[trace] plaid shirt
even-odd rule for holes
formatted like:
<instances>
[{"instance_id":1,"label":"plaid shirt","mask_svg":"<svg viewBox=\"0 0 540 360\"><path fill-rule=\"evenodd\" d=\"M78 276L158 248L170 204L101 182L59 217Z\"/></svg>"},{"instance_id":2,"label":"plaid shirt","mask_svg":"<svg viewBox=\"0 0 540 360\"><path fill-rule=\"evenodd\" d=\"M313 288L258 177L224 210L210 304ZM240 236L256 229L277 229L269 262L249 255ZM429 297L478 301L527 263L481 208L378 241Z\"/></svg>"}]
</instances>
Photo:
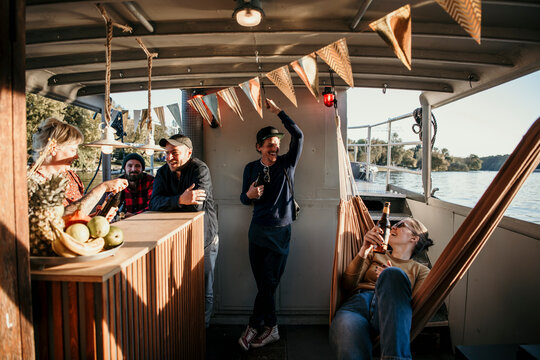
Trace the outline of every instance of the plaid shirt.
<instances>
[{"instance_id":1,"label":"plaid shirt","mask_svg":"<svg viewBox=\"0 0 540 360\"><path fill-rule=\"evenodd\" d=\"M130 212L128 213L138 214L144 211L148 210L148 207L152 193L153 187L154 178L153 176L143 172L141 178L137 184L136 189L133 189L129 186L122 191L122 201L124 204L124 212ZM124 174L119 177L120 178L126 179L126 175Z\"/></svg>"}]
</instances>

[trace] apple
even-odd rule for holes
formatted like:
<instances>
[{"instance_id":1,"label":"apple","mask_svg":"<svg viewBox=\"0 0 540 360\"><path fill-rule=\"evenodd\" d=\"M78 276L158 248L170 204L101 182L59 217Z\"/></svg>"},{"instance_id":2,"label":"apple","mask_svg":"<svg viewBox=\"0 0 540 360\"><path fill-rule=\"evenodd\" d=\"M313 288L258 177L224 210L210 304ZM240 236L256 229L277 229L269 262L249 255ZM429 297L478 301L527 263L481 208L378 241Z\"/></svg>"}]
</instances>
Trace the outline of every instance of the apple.
<instances>
[{"instance_id":1,"label":"apple","mask_svg":"<svg viewBox=\"0 0 540 360\"><path fill-rule=\"evenodd\" d=\"M101 237L105 237L109 231L110 227L109 223L105 217L101 216L95 216L85 225L89 228L90 232L90 235L95 238Z\"/></svg>"},{"instance_id":2,"label":"apple","mask_svg":"<svg viewBox=\"0 0 540 360\"><path fill-rule=\"evenodd\" d=\"M104 238L105 242L105 246L108 248L112 248L117 246L123 243L123 237L124 237L122 229L116 226L110 226L110 229L108 233Z\"/></svg>"},{"instance_id":3,"label":"apple","mask_svg":"<svg viewBox=\"0 0 540 360\"><path fill-rule=\"evenodd\" d=\"M86 225L78 223L71 225L67 228L65 232L79 242L82 243L86 242L89 239L90 235L90 231Z\"/></svg>"}]
</instances>

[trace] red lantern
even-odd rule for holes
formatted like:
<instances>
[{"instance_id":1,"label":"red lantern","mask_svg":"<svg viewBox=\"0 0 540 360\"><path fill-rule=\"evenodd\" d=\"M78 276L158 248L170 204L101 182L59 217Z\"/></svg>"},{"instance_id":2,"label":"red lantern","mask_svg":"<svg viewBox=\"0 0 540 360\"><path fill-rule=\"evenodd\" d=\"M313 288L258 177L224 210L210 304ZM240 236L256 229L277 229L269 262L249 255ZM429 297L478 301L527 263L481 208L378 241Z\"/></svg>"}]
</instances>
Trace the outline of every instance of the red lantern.
<instances>
[{"instance_id":1,"label":"red lantern","mask_svg":"<svg viewBox=\"0 0 540 360\"><path fill-rule=\"evenodd\" d=\"M335 98L335 96L330 87L325 87L325 88L322 95L323 95L323 99L324 103L325 106L330 107L334 106Z\"/></svg>"}]
</instances>

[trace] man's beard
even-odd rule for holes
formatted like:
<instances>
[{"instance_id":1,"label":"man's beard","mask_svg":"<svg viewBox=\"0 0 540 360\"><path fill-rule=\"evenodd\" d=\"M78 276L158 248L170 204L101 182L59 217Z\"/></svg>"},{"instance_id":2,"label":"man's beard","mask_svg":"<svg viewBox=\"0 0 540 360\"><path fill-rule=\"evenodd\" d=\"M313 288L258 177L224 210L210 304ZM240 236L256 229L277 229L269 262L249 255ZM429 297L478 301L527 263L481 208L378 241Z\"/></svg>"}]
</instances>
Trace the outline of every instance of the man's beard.
<instances>
[{"instance_id":1,"label":"man's beard","mask_svg":"<svg viewBox=\"0 0 540 360\"><path fill-rule=\"evenodd\" d=\"M126 177L128 181L136 181L140 179L142 175L142 171L141 173L134 173L126 174Z\"/></svg>"}]
</instances>

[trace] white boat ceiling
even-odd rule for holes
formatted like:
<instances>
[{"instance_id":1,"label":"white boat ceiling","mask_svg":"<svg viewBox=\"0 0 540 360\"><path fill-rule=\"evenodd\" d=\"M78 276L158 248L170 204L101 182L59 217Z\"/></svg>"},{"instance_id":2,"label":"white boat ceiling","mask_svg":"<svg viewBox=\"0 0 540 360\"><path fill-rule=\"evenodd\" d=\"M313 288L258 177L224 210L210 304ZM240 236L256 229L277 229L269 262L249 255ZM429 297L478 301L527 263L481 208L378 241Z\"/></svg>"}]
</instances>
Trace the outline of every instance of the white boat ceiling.
<instances>
[{"instance_id":1,"label":"white boat ceiling","mask_svg":"<svg viewBox=\"0 0 540 360\"><path fill-rule=\"evenodd\" d=\"M132 26L134 30L131 34L115 29L112 45L111 93L147 89L147 60L135 38L141 37L145 45L159 56L153 62L152 89L175 88L213 88L233 86L298 59L343 37L347 39L355 86L382 88L386 83L389 89L408 89L424 91L429 102L436 107L527 74L540 69L540 0L506 1L496 0L482 1L482 44L478 44L434 1L362 0L262 0L265 16L260 25L249 29L238 25L232 17L236 2L229 0L182 1L178 0L140 0L133 2L112 1L102 4L115 22ZM93 0L26 0L26 47L27 91L38 92L64 101L79 96L103 94L105 80L105 24ZM368 24L408 3L412 6L412 71L407 70L377 33L370 30ZM130 3L145 17L153 28L153 33L127 10ZM328 66L319 58L320 84L329 84ZM303 86L301 80L292 71L294 85ZM336 85L345 88L345 82L336 76ZM261 69L257 64L257 52Z\"/></svg>"}]
</instances>

